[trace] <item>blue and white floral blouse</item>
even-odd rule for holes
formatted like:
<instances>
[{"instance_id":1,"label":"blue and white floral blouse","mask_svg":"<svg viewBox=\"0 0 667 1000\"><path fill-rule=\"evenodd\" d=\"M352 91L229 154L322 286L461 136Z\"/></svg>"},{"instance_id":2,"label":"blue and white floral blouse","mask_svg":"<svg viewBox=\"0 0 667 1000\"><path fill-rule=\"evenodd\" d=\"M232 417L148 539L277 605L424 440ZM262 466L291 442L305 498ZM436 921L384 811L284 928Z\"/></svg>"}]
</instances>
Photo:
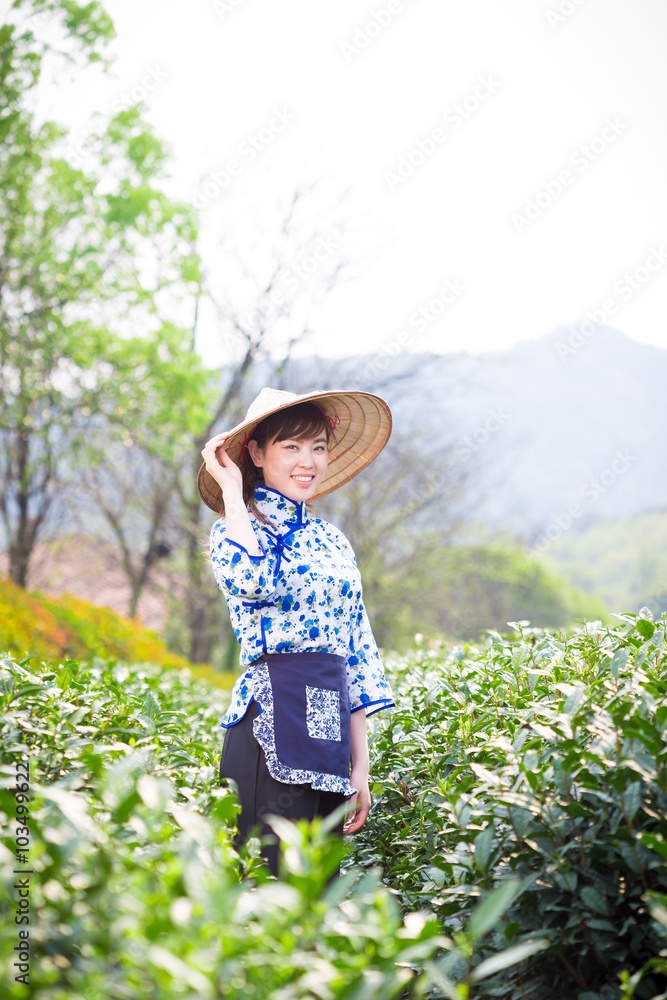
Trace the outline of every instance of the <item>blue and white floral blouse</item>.
<instances>
[{"instance_id":1,"label":"blue and white floral blouse","mask_svg":"<svg viewBox=\"0 0 667 1000\"><path fill-rule=\"evenodd\" d=\"M327 652L345 656L351 713L364 708L367 716L395 705L363 602L361 580L353 550L345 535L331 523L307 514L306 502L293 501L271 487L257 485L254 498L258 509L271 521L269 526L250 515L262 554L252 557L242 545L226 538L224 516L213 523L210 535L210 555L216 582L225 595L234 632L241 646L240 665L248 666L266 653ZM227 729L240 721L253 699L252 670L247 670L234 684L230 706L220 725Z\"/></svg>"}]
</instances>

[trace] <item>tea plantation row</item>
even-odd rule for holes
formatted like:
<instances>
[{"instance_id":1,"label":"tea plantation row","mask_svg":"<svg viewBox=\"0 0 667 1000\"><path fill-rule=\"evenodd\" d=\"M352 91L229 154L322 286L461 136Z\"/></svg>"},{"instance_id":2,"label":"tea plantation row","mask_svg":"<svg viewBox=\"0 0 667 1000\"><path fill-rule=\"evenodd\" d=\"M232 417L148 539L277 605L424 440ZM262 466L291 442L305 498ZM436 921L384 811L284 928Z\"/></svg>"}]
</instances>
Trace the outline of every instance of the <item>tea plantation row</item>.
<instances>
[{"instance_id":1,"label":"tea plantation row","mask_svg":"<svg viewBox=\"0 0 667 1000\"><path fill-rule=\"evenodd\" d=\"M662 997L667 981L667 743L667 686L665 624L627 615L613 631L592 623L568 639L518 626L513 640L494 633L480 647L422 649L388 663L398 707L372 725L373 810L364 831L344 845L329 837L325 824L275 826L288 843L282 880L267 877L254 842L239 856L232 846L236 798L217 783L224 695L185 671L110 662L46 664L0 660L2 700L3 913L4 996L57 1000L215 998L294 998L489 997L575 1000ZM342 860L344 878L328 882Z\"/></svg>"}]
</instances>

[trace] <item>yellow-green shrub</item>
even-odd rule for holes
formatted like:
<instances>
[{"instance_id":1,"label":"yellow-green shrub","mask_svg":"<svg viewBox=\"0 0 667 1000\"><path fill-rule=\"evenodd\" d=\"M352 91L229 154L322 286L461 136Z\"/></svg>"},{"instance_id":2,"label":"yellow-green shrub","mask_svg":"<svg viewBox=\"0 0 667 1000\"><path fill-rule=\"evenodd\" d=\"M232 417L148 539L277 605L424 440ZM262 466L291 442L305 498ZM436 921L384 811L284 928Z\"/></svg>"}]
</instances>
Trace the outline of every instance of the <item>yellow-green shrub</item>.
<instances>
[{"instance_id":1,"label":"yellow-green shrub","mask_svg":"<svg viewBox=\"0 0 667 1000\"><path fill-rule=\"evenodd\" d=\"M138 620L122 617L108 608L96 606L67 593L52 599L37 591L27 592L6 578L0 578L0 653L8 652L17 659L32 655L39 659L89 659L95 656L133 662L150 662L177 669L188 668L197 676L223 688L231 687L232 678L216 671L207 664L193 666L183 657L168 651L155 632L143 628Z\"/></svg>"}]
</instances>

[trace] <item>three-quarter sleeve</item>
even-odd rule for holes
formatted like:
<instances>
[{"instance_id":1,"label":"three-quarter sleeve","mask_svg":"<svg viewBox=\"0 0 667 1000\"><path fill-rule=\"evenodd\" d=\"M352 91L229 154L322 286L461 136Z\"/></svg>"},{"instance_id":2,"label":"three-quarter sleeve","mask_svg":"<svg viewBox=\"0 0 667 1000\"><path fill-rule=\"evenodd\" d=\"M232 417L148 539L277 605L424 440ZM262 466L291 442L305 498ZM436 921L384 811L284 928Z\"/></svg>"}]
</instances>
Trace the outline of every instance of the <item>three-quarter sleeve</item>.
<instances>
[{"instance_id":1,"label":"three-quarter sleeve","mask_svg":"<svg viewBox=\"0 0 667 1000\"><path fill-rule=\"evenodd\" d=\"M217 585L226 594L251 600L262 600L275 591L276 583L276 554L270 547L258 540L261 555L250 555L242 545L225 537L225 519L221 518L212 525L210 536L210 554L212 566Z\"/></svg>"},{"instance_id":2,"label":"three-quarter sleeve","mask_svg":"<svg viewBox=\"0 0 667 1000\"><path fill-rule=\"evenodd\" d=\"M350 640L350 651L346 664L351 713L365 708L367 716L395 705L391 688L388 682L363 601L360 598L356 615L352 625Z\"/></svg>"}]
</instances>

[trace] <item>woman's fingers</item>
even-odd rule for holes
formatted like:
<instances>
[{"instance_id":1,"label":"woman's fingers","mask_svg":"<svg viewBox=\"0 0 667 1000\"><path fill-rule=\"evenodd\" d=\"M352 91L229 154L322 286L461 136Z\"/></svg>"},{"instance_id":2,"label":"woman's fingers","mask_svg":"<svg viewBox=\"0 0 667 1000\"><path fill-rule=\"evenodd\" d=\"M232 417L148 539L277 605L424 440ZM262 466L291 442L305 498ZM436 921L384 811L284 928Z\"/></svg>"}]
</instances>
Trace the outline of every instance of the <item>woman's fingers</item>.
<instances>
[{"instance_id":1,"label":"woman's fingers","mask_svg":"<svg viewBox=\"0 0 667 1000\"><path fill-rule=\"evenodd\" d=\"M354 824L354 820L356 819L356 811L349 816L345 823L343 827L343 834L348 835L353 832L354 832L352 828Z\"/></svg>"},{"instance_id":2,"label":"woman's fingers","mask_svg":"<svg viewBox=\"0 0 667 1000\"><path fill-rule=\"evenodd\" d=\"M225 439L229 436L229 432L221 432L220 434L216 435L209 440L205 445L203 450L208 448L212 448L217 449L222 443L223 445Z\"/></svg>"},{"instance_id":3,"label":"woman's fingers","mask_svg":"<svg viewBox=\"0 0 667 1000\"><path fill-rule=\"evenodd\" d=\"M348 835L357 832L364 824L366 816L362 814L361 810L355 810L355 811L345 824L343 830L344 835Z\"/></svg>"},{"instance_id":4,"label":"woman's fingers","mask_svg":"<svg viewBox=\"0 0 667 1000\"><path fill-rule=\"evenodd\" d=\"M222 447L226 438L229 436L229 432L221 432L209 440L201 451L202 456L207 462L211 461L213 464L217 463L229 467L235 465L233 463ZM222 456L222 462L219 460Z\"/></svg>"},{"instance_id":5,"label":"woman's fingers","mask_svg":"<svg viewBox=\"0 0 667 1000\"><path fill-rule=\"evenodd\" d=\"M357 795L350 798L350 804L353 809L342 829L345 836L351 834L362 828L368 816L370 809L370 802L365 802L364 797Z\"/></svg>"},{"instance_id":6,"label":"woman's fingers","mask_svg":"<svg viewBox=\"0 0 667 1000\"><path fill-rule=\"evenodd\" d=\"M228 491L238 492L239 488L243 489L243 479L241 470L224 450L224 443L229 436L229 432L221 432L208 441L201 452L205 464L205 468L222 489L224 494Z\"/></svg>"}]
</instances>

